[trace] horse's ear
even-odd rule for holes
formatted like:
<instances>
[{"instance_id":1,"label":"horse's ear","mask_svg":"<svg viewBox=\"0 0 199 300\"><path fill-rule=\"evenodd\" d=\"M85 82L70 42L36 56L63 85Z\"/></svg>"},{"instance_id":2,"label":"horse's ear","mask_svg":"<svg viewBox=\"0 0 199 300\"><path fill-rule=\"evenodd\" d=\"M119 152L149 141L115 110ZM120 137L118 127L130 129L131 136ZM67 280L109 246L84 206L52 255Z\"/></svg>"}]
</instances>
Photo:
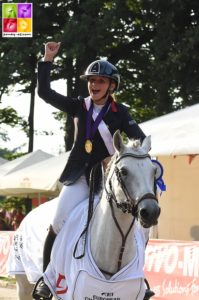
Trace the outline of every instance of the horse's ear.
<instances>
[{"instance_id":1,"label":"horse's ear","mask_svg":"<svg viewBox=\"0 0 199 300\"><path fill-rule=\"evenodd\" d=\"M150 135L146 137L145 138L142 143L142 147L146 152L147 154L151 149L151 136Z\"/></svg>"},{"instance_id":2,"label":"horse's ear","mask_svg":"<svg viewBox=\"0 0 199 300\"><path fill-rule=\"evenodd\" d=\"M118 130L114 133L113 138L113 145L116 151L121 152L124 148L124 146L121 135L120 136L120 131Z\"/></svg>"}]
</instances>

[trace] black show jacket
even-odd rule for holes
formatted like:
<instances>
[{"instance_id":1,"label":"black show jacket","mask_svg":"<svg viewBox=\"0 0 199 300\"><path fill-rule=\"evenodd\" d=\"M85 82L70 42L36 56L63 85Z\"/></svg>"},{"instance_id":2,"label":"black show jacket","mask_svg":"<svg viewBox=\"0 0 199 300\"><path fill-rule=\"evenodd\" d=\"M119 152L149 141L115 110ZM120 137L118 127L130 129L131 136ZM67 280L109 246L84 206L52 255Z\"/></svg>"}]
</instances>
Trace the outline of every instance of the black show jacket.
<instances>
[{"instance_id":1,"label":"black show jacket","mask_svg":"<svg viewBox=\"0 0 199 300\"><path fill-rule=\"evenodd\" d=\"M52 105L56 108L71 115L74 119L75 127L74 143L65 167L61 175L60 180L64 185L69 185L75 182L81 175L85 174L88 181L91 168L97 163L101 161L105 158L110 155L98 130L97 131L92 141L93 143L93 149L90 154L86 153L84 146L85 146L86 134L86 122L87 112L83 98L73 98L62 95L51 89L50 84L50 74L52 63L50 62L38 62L38 95L46 102ZM112 102L108 111L103 118L103 120L106 124L112 136L118 128L121 132L125 132L128 138L141 139L141 141L144 139L145 135L137 124L131 117L127 109L124 105L112 101Z\"/></svg>"}]
</instances>

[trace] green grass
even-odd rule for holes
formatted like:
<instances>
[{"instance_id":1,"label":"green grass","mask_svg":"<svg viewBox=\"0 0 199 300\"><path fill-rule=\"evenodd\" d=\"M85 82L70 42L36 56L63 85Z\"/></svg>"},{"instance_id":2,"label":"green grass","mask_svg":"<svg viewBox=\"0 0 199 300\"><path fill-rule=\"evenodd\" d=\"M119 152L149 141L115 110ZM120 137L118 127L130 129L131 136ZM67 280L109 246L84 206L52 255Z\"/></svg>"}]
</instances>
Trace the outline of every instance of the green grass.
<instances>
[{"instance_id":1,"label":"green grass","mask_svg":"<svg viewBox=\"0 0 199 300\"><path fill-rule=\"evenodd\" d=\"M5 281L6 282L15 284L16 283L16 279L11 277L4 277L0 276L0 281Z\"/></svg>"}]
</instances>

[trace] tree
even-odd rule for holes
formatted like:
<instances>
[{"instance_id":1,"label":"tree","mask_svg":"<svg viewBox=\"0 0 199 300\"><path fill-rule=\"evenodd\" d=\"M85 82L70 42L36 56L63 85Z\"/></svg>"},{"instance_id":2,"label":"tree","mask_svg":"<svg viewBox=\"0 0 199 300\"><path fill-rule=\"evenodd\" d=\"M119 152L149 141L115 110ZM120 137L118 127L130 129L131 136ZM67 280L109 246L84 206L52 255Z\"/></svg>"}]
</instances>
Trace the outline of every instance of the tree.
<instances>
[{"instance_id":1,"label":"tree","mask_svg":"<svg viewBox=\"0 0 199 300\"><path fill-rule=\"evenodd\" d=\"M159 24L159 30L154 40L154 44L158 43L162 47L155 53L158 60L165 60L165 64L169 65L171 79L170 84L170 93L174 98L180 97L182 100L181 107L198 103L199 97L198 91L199 85L198 78L199 80L199 72L198 68L199 60L198 56L199 36L198 37L199 29L199 5L198 1L182 1L177 0L173 2L169 1L164 7L158 0L158 10L160 11L160 15L165 15L165 11L168 9L169 11L165 17L163 22L159 19L158 26ZM167 46L163 52L162 44L160 42L160 35L162 35L165 27L167 27L167 36L166 34ZM166 67L164 69L166 72Z\"/></svg>"},{"instance_id":2,"label":"tree","mask_svg":"<svg viewBox=\"0 0 199 300\"><path fill-rule=\"evenodd\" d=\"M2 124L6 124L9 126L13 127L18 126L22 128L25 132L27 128L27 122L22 118L18 116L16 110L10 107L6 107L8 108L0 109L0 123ZM1 129L0 133L0 137L3 141L7 141L9 138L6 131Z\"/></svg>"},{"instance_id":3,"label":"tree","mask_svg":"<svg viewBox=\"0 0 199 300\"><path fill-rule=\"evenodd\" d=\"M186 106L198 103L199 78L198 62L199 64L198 51L199 39L198 35L199 29L199 2L194 0L188 1L171 0L167 1L162 1L158 0L154 1L140 0L141 22L141 27L143 32L150 31L150 39L145 41L142 47L146 54L146 64L144 69L140 68L140 73L136 75L135 82L139 85L136 100L142 106L145 102L147 106L152 108L151 112L145 119L150 118L153 113L152 109L156 115L161 115ZM129 9L134 9L135 3L139 1L128 0ZM134 62L129 61L129 69L134 68ZM128 91L133 93L135 85ZM148 105L147 102L147 94L148 96ZM137 80L141 76L141 80Z\"/></svg>"}]
</instances>

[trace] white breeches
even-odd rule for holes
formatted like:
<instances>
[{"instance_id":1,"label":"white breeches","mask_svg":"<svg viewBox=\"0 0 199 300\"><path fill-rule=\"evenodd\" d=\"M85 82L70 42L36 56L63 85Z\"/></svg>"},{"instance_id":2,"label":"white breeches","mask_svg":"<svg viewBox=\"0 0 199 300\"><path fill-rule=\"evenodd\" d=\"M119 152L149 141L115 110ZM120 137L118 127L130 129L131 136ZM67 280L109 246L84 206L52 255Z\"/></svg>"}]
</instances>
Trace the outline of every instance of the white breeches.
<instances>
[{"instance_id":1,"label":"white breeches","mask_svg":"<svg viewBox=\"0 0 199 300\"><path fill-rule=\"evenodd\" d=\"M52 226L55 233L58 234L62 227L65 221L70 214L74 207L76 207L79 203L89 197L89 189L86 180L85 176L83 174L74 184L67 186L63 186L59 196L58 205L57 209L55 213L54 218L52 222Z\"/></svg>"}]
</instances>

